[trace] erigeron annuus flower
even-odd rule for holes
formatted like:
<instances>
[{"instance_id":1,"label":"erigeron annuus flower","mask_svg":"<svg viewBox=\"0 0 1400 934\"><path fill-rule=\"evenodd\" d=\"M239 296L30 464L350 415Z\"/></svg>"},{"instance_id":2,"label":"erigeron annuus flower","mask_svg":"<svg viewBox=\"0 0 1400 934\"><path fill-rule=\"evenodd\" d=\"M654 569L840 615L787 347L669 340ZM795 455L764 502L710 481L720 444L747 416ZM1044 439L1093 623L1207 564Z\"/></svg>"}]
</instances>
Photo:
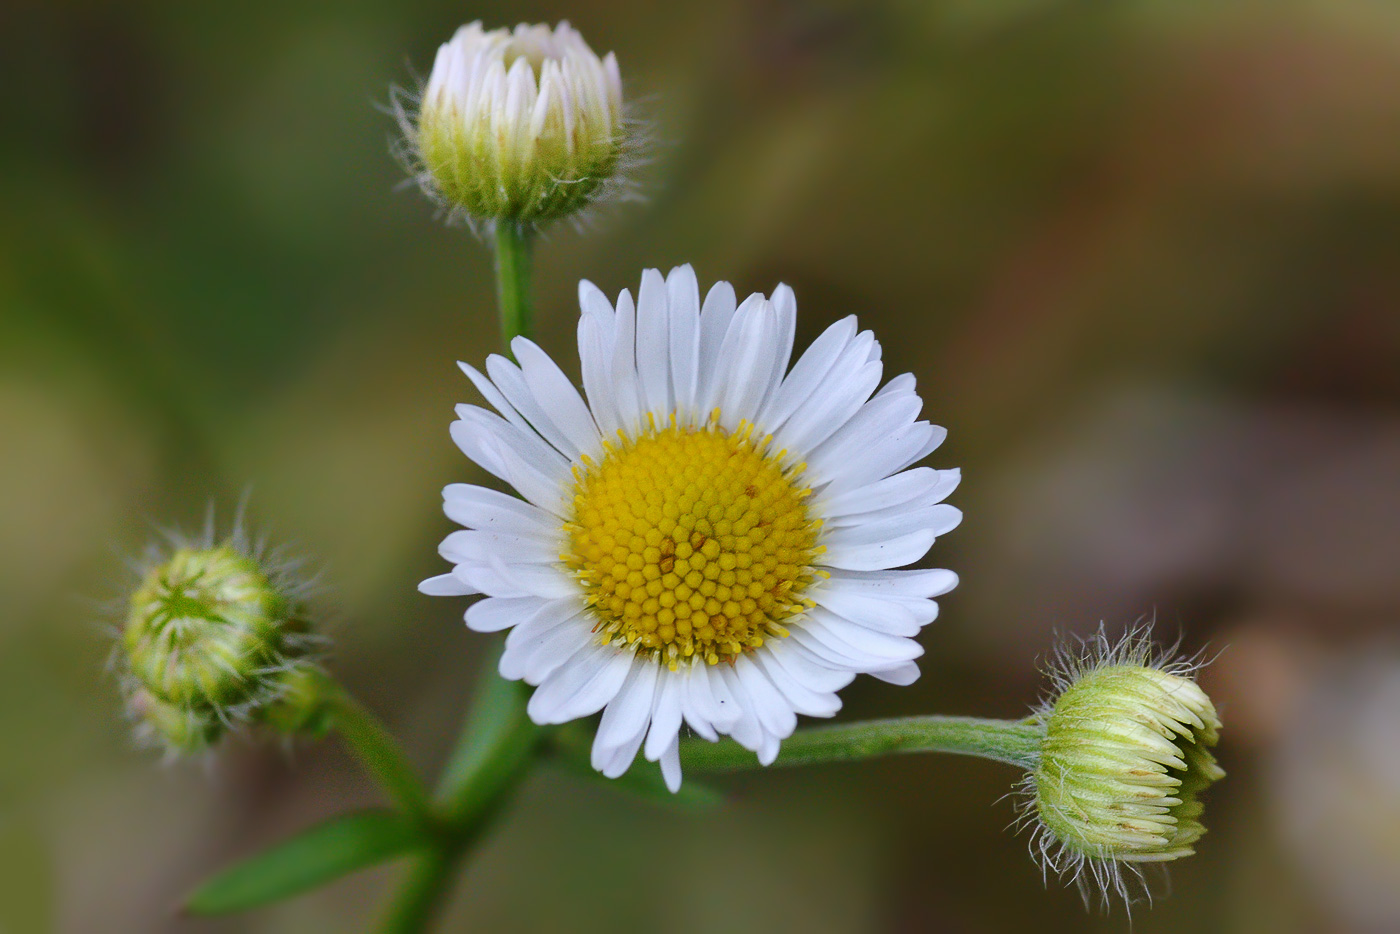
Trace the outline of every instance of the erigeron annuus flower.
<instances>
[{"instance_id":1,"label":"erigeron annuus flower","mask_svg":"<svg viewBox=\"0 0 1400 934\"><path fill-rule=\"evenodd\" d=\"M555 27L522 24L512 29L483 30L480 21L462 27L439 50L414 120L400 108L399 117L421 186L440 202L473 218L539 224L574 213L604 194L614 179L626 147L620 73L612 52L600 59L566 21Z\"/></svg>"},{"instance_id":2,"label":"erigeron annuus flower","mask_svg":"<svg viewBox=\"0 0 1400 934\"><path fill-rule=\"evenodd\" d=\"M468 528L448 535L440 549L454 569L420 585L429 595L487 595L465 612L468 626L482 632L510 629L500 664L501 676L537 685L527 710L538 724L561 723L604 710L592 749L593 766L612 778L625 772L639 751L660 765L670 788L680 787L678 736L683 724L710 741L726 733L770 764L798 715L829 717L841 707L836 693L861 672L901 685L917 679L918 630L937 616L933 598L952 589L958 578L947 570L895 570L923 558L937 536L957 526L962 514L942 501L958 483L959 471L912 466L942 442L945 430L918 419L921 407L912 375L901 375L881 387L881 345L850 316L831 325L788 370L795 329L795 297L786 286L738 303L728 283L715 284L702 303L695 275L686 265L667 275L645 271L636 303L625 289L614 307L592 283L581 283L578 336L585 400L546 353L524 337L511 343L519 365L492 355L484 373L462 367L497 414L472 405L460 405L451 436L472 461L512 485L524 500L474 485L453 484L444 489L445 513Z\"/></svg>"}]
</instances>

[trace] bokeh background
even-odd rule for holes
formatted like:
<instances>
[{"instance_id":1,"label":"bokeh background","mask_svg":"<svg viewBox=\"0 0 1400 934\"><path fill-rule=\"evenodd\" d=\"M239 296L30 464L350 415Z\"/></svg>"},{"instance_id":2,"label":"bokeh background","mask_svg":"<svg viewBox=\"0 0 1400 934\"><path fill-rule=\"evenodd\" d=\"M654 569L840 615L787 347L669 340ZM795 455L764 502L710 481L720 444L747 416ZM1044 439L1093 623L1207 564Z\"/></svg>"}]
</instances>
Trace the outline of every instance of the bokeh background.
<instances>
[{"instance_id":1,"label":"bokeh background","mask_svg":"<svg viewBox=\"0 0 1400 934\"><path fill-rule=\"evenodd\" d=\"M580 276L615 294L648 267L694 262L703 283L726 277L743 293L789 282L800 300L799 345L851 311L883 339L888 372L914 371L932 418L951 429L933 464L962 466L964 523L929 558L964 579L925 636L924 679L906 690L863 679L846 691L843 718L934 711L1014 717L1036 699L1051 635L1155 617L1163 634L1221 655L1203 677L1228 722L1220 755L1231 776L1208 794L1209 836L1173 873L1174 893L1132 917L1134 932L1380 932L1400 929L1400 88L1400 6L1376 0L1122 0L883 0L879 2L406 2L90 3L10 0L0 16L0 930L8 932L307 932L363 929L402 867L387 866L274 908L215 922L177 917L179 897L215 867L377 793L333 742L281 748L234 741L207 761L163 767L131 743L110 677L102 602L125 587L124 560L162 525L198 526L210 501L226 521L251 487L250 523L323 564L336 672L390 723L426 772L443 760L489 640L463 629L460 603L418 596L414 583L439 570L439 487L478 476L447 439L452 403L473 398L453 359L480 360L496 343L488 253L464 230L441 227L389 156L388 85L409 85L460 21L569 20L621 61L628 95L651 124L651 162L637 174L648 201L601 210L586 234L556 229L537 252L541 343L569 362ZM873 764L753 775L727 782L735 803L715 815L676 814L555 773L534 778L460 884L445 928L505 931L1129 931L1126 916L1086 913L1073 891L1043 880L1011 832L1010 769L974 761L912 756Z\"/></svg>"}]
</instances>

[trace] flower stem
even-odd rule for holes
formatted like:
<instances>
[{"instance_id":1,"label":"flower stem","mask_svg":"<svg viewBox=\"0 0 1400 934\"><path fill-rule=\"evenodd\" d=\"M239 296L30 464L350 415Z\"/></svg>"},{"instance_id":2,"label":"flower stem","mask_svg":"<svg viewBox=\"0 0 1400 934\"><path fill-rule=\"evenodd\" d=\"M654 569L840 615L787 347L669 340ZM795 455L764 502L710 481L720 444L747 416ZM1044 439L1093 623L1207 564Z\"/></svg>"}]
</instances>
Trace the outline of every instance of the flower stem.
<instances>
[{"instance_id":1,"label":"flower stem","mask_svg":"<svg viewBox=\"0 0 1400 934\"><path fill-rule=\"evenodd\" d=\"M855 761L893 753L942 752L974 756L1012 764L1029 769L1036 765L1045 727L1031 719L1014 721L952 716L919 716L812 728L796 732L784 742L774 765L782 766ZM683 769L705 772L735 771L756 768L755 754L729 739L714 744L694 738L683 741L680 748Z\"/></svg>"},{"instance_id":2,"label":"flower stem","mask_svg":"<svg viewBox=\"0 0 1400 934\"><path fill-rule=\"evenodd\" d=\"M463 858L477 840L486 833L532 765L542 732L526 715L528 692L524 685L501 678L496 671L496 655L484 666L457 745L442 772L435 798L442 828L434 846L418 855L380 925L381 934L415 934L425 930L442 909Z\"/></svg>"},{"instance_id":3,"label":"flower stem","mask_svg":"<svg viewBox=\"0 0 1400 934\"><path fill-rule=\"evenodd\" d=\"M434 805L423 802L430 811L435 807L441 829L434 845L417 856L378 928L382 934L417 934L426 930L442 909L462 859L498 815L534 761L542 732L526 716L527 688L499 677L494 656L483 671L457 744L440 777ZM494 224L495 267L502 340L508 354L513 338L533 334L531 287L533 229L501 219Z\"/></svg>"},{"instance_id":4,"label":"flower stem","mask_svg":"<svg viewBox=\"0 0 1400 934\"><path fill-rule=\"evenodd\" d=\"M495 264L497 291L503 341L508 353L511 341L517 336L530 336L533 330L531 276L534 232L531 228L508 220L498 220L495 225Z\"/></svg>"},{"instance_id":5,"label":"flower stem","mask_svg":"<svg viewBox=\"0 0 1400 934\"><path fill-rule=\"evenodd\" d=\"M425 930L439 912L450 889L453 874L462 852L459 847L439 846L429 849L416 856L403 883L391 902L377 929L382 934L416 934Z\"/></svg>"},{"instance_id":6,"label":"flower stem","mask_svg":"<svg viewBox=\"0 0 1400 934\"><path fill-rule=\"evenodd\" d=\"M434 821L432 806L424 786L397 744L377 718L340 687L331 685L327 694L332 725L338 730L347 744L389 795L405 812L426 823Z\"/></svg>"}]
</instances>

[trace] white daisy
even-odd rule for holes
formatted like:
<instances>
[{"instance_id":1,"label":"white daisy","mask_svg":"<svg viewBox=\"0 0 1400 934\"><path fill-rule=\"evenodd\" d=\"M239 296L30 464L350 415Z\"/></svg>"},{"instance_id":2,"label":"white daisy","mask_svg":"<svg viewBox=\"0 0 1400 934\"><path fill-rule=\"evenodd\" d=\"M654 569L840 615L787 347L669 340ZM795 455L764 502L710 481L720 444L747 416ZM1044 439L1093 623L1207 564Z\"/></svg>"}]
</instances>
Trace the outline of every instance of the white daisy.
<instances>
[{"instance_id":1,"label":"white daisy","mask_svg":"<svg viewBox=\"0 0 1400 934\"><path fill-rule=\"evenodd\" d=\"M755 293L738 306L730 284L716 283L702 302L692 268L683 265L666 276L645 271L636 303L625 289L614 307L592 283L581 282L578 339L586 401L544 351L523 337L511 343L518 366L500 355L487 358L486 374L461 366L497 414L473 405L459 405L451 436L470 459L515 488L524 499L465 483L444 488L445 513L467 529L450 534L439 549L454 569L419 585L427 595L487 595L466 611L467 626L482 633L509 629L499 673L537 686L527 710L537 724L557 724L603 711L592 750L592 765L611 778L625 773L639 751L660 766L671 790L680 787L679 736L682 724L711 741L726 733L770 764L801 714L830 718L841 706L836 693L861 672L898 685L914 682L922 649L913 637L938 614L933 598L954 588L957 576L948 570L895 570L921 559L938 536L957 526L962 514L942 501L958 483L959 471L912 466L942 443L946 430L918 419L922 405L911 374L898 376L876 392L882 373L880 344L850 316L828 327L788 371L797 315L793 291L781 284L770 299Z\"/></svg>"}]
</instances>

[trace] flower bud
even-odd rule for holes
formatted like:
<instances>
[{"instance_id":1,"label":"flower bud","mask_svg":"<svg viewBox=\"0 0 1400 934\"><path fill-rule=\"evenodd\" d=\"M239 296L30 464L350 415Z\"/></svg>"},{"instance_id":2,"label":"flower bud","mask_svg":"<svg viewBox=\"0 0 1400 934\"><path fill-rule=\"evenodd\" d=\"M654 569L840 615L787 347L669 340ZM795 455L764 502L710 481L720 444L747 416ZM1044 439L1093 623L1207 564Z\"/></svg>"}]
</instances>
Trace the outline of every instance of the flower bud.
<instances>
[{"instance_id":1,"label":"flower bud","mask_svg":"<svg viewBox=\"0 0 1400 934\"><path fill-rule=\"evenodd\" d=\"M1098 656L1078 661L1057 675L1061 692L1039 715L1045 729L1038 766L1029 778L1037 827L1035 845L1048 867L1074 877L1088 895L1085 870L1100 887L1127 896L1121 865L1167 862L1193 853L1196 841L1204 834L1200 793L1224 774L1209 749L1217 744L1221 723L1209 698L1190 676L1195 671L1191 663L1151 661L1151 646L1140 632L1111 650L1100 634Z\"/></svg>"},{"instance_id":2,"label":"flower bud","mask_svg":"<svg viewBox=\"0 0 1400 934\"><path fill-rule=\"evenodd\" d=\"M308 653L312 644L300 595L303 588L283 568L270 564L248 549L240 533L223 544L186 544L150 563L130 598L117 652L128 696L128 710L139 722L138 732L174 753L192 753L213 744L232 724L260 717L277 703L307 690L297 679L304 672L318 672Z\"/></svg>"},{"instance_id":3,"label":"flower bud","mask_svg":"<svg viewBox=\"0 0 1400 934\"><path fill-rule=\"evenodd\" d=\"M439 50L414 122L400 107L399 116L421 187L451 210L478 220L504 220L521 224L541 224L574 213L606 193L619 167L625 144L620 75L613 53L600 59L566 21L555 27L522 24L513 29L484 30L478 21L460 28Z\"/></svg>"}]
</instances>

